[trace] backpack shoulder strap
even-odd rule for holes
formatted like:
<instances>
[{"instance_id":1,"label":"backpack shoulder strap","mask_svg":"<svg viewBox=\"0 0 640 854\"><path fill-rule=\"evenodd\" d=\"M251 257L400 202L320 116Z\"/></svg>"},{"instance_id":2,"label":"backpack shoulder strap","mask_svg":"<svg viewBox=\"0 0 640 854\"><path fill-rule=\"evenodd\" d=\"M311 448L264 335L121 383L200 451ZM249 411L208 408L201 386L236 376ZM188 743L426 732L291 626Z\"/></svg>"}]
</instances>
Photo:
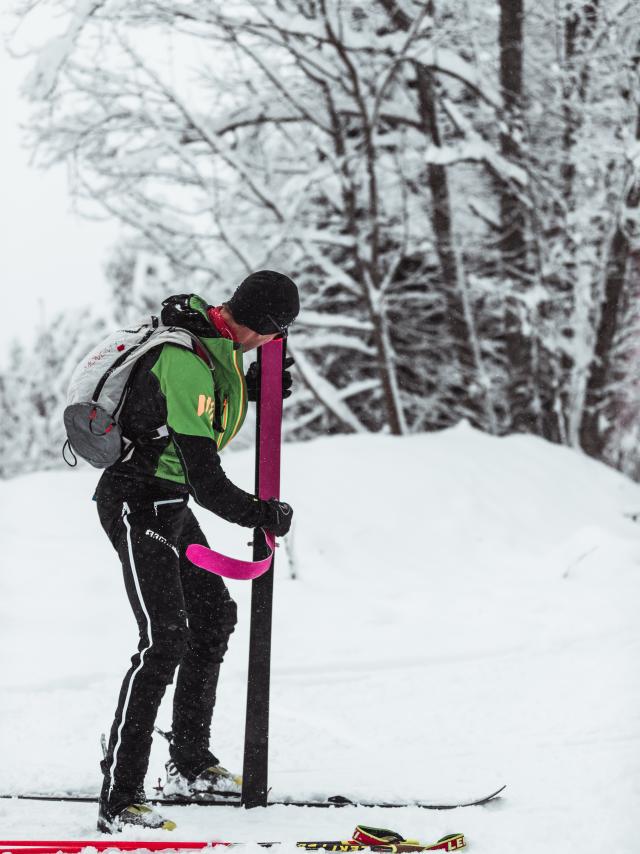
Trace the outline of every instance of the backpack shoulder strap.
<instances>
[{"instance_id":1,"label":"backpack shoulder strap","mask_svg":"<svg viewBox=\"0 0 640 854\"><path fill-rule=\"evenodd\" d=\"M101 392L105 384L109 378L116 370L122 366L124 362L130 359L136 351L139 351L143 344L147 342L156 331L155 326L148 330L140 341L128 350L122 353L104 373L96 386L92 396L92 402L97 403Z\"/></svg>"},{"instance_id":2,"label":"backpack shoulder strap","mask_svg":"<svg viewBox=\"0 0 640 854\"><path fill-rule=\"evenodd\" d=\"M208 353L194 334L183 328L162 326L159 322L157 317L152 317L150 325L139 340L120 355L101 376L92 394L92 403L98 403L100 395L110 377L130 364L131 365L152 348L167 343L186 349L204 359L209 369L213 370L213 361Z\"/></svg>"},{"instance_id":3,"label":"backpack shoulder strap","mask_svg":"<svg viewBox=\"0 0 640 854\"><path fill-rule=\"evenodd\" d=\"M166 332L170 334L166 336L165 343L171 343L191 351L205 362L211 371L214 367L213 359L196 335L186 329L178 327L167 327Z\"/></svg>"}]
</instances>

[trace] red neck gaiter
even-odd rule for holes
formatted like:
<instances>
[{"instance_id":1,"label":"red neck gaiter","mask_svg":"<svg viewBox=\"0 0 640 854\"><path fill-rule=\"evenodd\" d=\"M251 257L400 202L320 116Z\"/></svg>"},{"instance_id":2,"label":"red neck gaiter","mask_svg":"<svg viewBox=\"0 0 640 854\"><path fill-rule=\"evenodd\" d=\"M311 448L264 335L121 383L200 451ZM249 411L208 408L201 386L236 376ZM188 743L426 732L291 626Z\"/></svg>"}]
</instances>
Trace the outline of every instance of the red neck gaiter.
<instances>
[{"instance_id":1,"label":"red neck gaiter","mask_svg":"<svg viewBox=\"0 0 640 854\"><path fill-rule=\"evenodd\" d=\"M221 306L208 308L207 312L208 318L215 327L221 336L234 341L236 340L231 330L224 319L221 314Z\"/></svg>"}]
</instances>

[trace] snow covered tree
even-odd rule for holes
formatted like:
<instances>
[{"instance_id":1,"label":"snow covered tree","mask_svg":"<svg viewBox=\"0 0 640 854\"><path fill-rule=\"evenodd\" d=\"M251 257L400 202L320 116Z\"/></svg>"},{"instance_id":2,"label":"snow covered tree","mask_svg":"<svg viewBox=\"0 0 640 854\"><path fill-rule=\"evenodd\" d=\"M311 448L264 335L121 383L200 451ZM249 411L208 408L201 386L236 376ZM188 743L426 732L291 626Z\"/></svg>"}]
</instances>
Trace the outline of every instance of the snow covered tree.
<instances>
[{"instance_id":1,"label":"snow covered tree","mask_svg":"<svg viewBox=\"0 0 640 854\"><path fill-rule=\"evenodd\" d=\"M475 71L449 51L435 52L429 7L414 3L414 16L392 27L385 8L366 9L350 3L228 4L218 8L196 2L188 6L152 2L134 8L111 3L79 5L66 33L44 49L32 78L31 95L47 103L34 124L36 135L53 158L72 158L79 197L99 204L132 227L176 269L190 275L195 285L229 284L254 267L283 264L300 279L312 274L315 284L302 290L306 313L313 312L313 331L301 326L298 368L309 391L300 402L304 423L322 415L341 429L379 429L386 425L392 432L446 425L465 415L497 430L480 349L469 328L471 311L443 200L444 168L427 156L439 134L423 73L420 105L411 96L416 66L444 70L466 84L477 85ZM203 58L195 77L165 66L169 45L176 55L197 43L216 50ZM406 340L432 328L435 332L431 347ZM428 167L436 204L424 192L425 161ZM166 51L149 50L149 32L165 42ZM459 159L493 155L487 145L485 154L466 151ZM439 266L440 287L429 287ZM436 357L446 350L457 359Z\"/></svg>"},{"instance_id":2,"label":"snow covered tree","mask_svg":"<svg viewBox=\"0 0 640 854\"><path fill-rule=\"evenodd\" d=\"M0 478L8 478L26 469L25 458L28 454L30 443L30 423L32 414L23 390L24 368L26 353L23 345L16 342L12 346L7 365L0 375L0 411L2 415L2 431L0 431Z\"/></svg>"},{"instance_id":3,"label":"snow covered tree","mask_svg":"<svg viewBox=\"0 0 640 854\"><path fill-rule=\"evenodd\" d=\"M129 5L114 0L59 0L66 29L41 49L27 89L34 103L33 138L43 162L70 162L76 196L90 211L97 206L126 224L130 235L106 268L122 319L154 310L166 293L189 289L222 300L249 271L263 267L282 268L301 284L303 311L290 339L300 382L287 412L286 432L298 438L328 431L388 430L396 434L446 426L464 418L490 432L531 431L621 463L616 413L633 409L629 341L636 209L637 83L630 82L637 67L638 22L633 3L620 0L613 9L596 0L459 2L455 0L231 0L223 4L151 0ZM43 5L29 0L21 9L27 22Z\"/></svg>"},{"instance_id":4,"label":"snow covered tree","mask_svg":"<svg viewBox=\"0 0 640 854\"><path fill-rule=\"evenodd\" d=\"M629 111L635 122L635 132L627 135L627 161L623 174L623 189L615 219L615 228L606 248L600 312L596 330L594 358L587 381L585 405L581 429L582 444L587 452L599 457L604 454L612 434L619 426L619 420L623 415L628 422L629 411L621 412L620 401L620 382L631 366L632 388L636 388L638 350L635 341L629 342L629 331L637 333L637 311L638 263L637 254L640 250L640 100L638 93L640 86L640 33L635 33L636 41L629 59L628 82L624 87L624 96L629 104Z\"/></svg>"},{"instance_id":5,"label":"snow covered tree","mask_svg":"<svg viewBox=\"0 0 640 854\"><path fill-rule=\"evenodd\" d=\"M66 438L62 418L70 377L78 362L106 332L105 320L87 308L58 313L41 321L35 329L35 342L33 346L16 345L12 351L7 368L0 375L0 409L3 427L0 443L0 477L6 478L21 473L62 466L62 447Z\"/></svg>"},{"instance_id":6,"label":"snow covered tree","mask_svg":"<svg viewBox=\"0 0 640 854\"><path fill-rule=\"evenodd\" d=\"M616 344L633 326L633 315L624 308L635 288L626 259L630 244L624 239L627 199L633 203L634 162L637 128L637 105L629 93L637 90L636 59L640 25L631 4L621 2L614 11L596 2L576 0L561 7L546 3L540 11L541 24L532 29L534 66L528 79L531 102L526 115L532 178L531 217L539 290L535 302L545 356L544 372L548 378L548 400L556 416L557 430L549 437L581 446L596 457L613 458L604 450L619 418L619 372L628 361Z\"/></svg>"},{"instance_id":7,"label":"snow covered tree","mask_svg":"<svg viewBox=\"0 0 640 854\"><path fill-rule=\"evenodd\" d=\"M162 301L169 296L178 292L189 290L189 282L180 276L180 271L174 271L165 256L149 250L144 243L137 238L123 241L113 248L105 266L105 274L109 287L114 318L118 325L125 325L152 314L158 315Z\"/></svg>"}]
</instances>

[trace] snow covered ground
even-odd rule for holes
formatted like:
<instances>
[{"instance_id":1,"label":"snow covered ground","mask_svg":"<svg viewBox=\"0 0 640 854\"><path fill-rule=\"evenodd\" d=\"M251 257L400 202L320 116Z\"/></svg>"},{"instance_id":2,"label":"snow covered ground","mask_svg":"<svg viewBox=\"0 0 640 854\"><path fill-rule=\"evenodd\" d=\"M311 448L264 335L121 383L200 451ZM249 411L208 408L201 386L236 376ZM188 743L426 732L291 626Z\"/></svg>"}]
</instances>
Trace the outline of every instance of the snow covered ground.
<instances>
[{"instance_id":1,"label":"snow covered ground","mask_svg":"<svg viewBox=\"0 0 640 854\"><path fill-rule=\"evenodd\" d=\"M163 811L180 824L174 838L246 840L348 838L357 822L391 827L410 837L430 840L461 830L476 854L562 852L635 854L640 775L640 526L624 514L640 510L640 487L582 455L531 437L490 438L463 425L443 433L402 438L353 435L285 446L283 496L296 508L294 534L278 553L274 618L270 776L274 795L306 796L337 793L368 798L445 800L481 795L508 783L504 798L490 806L449 812L366 809L316 810L279 807L247 812L233 808L171 807ZM136 644L135 625L127 605L116 556L99 527L91 497L96 473L86 470L35 474L0 484L3 565L0 581L0 793L98 788L99 733L108 730L120 682ZM241 613L221 680L212 747L228 767L241 770L248 638L249 584L230 583ZM94 805L0 800L0 837L97 837ZM198 511L213 547L246 556L247 532ZM251 489L253 454L244 451L225 454L225 468L235 481ZM148 785L163 772L166 751L160 738L154 743ZM170 691L159 714L159 725L170 726Z\"/></svg>"}]
</instances>

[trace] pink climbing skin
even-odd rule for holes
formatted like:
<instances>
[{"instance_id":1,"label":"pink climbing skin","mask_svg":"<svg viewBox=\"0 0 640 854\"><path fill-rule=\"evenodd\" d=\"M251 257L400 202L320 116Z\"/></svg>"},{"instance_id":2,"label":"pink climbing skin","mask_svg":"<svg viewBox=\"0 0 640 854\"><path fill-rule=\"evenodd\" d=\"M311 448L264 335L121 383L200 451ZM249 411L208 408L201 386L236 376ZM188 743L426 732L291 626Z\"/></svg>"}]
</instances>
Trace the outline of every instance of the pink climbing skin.
<instances>
[{"instance_id":1,"label":"pink climbing skin","mask_svg":"<svg viewBox=\"0 0 640 854\"><path fill-rule=\"evenodd\" d=\"M277 339L262 346L261 361L260 426L259 451L259 498L266 500L279 497L280 485L282 400L282 386L283 340ZM276 538L270 533L265 531L265 536L269 551L268 556L260 561L245 561L221 554L198 544L192 544L187 547L186 556L196 566L226 578L238 580L252 580L267 572L271 565Z\"/></svg>"},{"instance_id":2,"label":"pink climbing skin","mask_svg":"<svg viewBox=\"0 0 640 854\"><path fill-rule=\"evenodd\" d=\"M186 554L190 562L199 567L213 573L226 578L236 580L252 580L265 573L270 567L273 554L274 540L273 535L266 533L266 539L270 549L268 557L259 561L246 561L224 555L199 544L192 544L187 547Z\"/></svg>"}]
</instances>

